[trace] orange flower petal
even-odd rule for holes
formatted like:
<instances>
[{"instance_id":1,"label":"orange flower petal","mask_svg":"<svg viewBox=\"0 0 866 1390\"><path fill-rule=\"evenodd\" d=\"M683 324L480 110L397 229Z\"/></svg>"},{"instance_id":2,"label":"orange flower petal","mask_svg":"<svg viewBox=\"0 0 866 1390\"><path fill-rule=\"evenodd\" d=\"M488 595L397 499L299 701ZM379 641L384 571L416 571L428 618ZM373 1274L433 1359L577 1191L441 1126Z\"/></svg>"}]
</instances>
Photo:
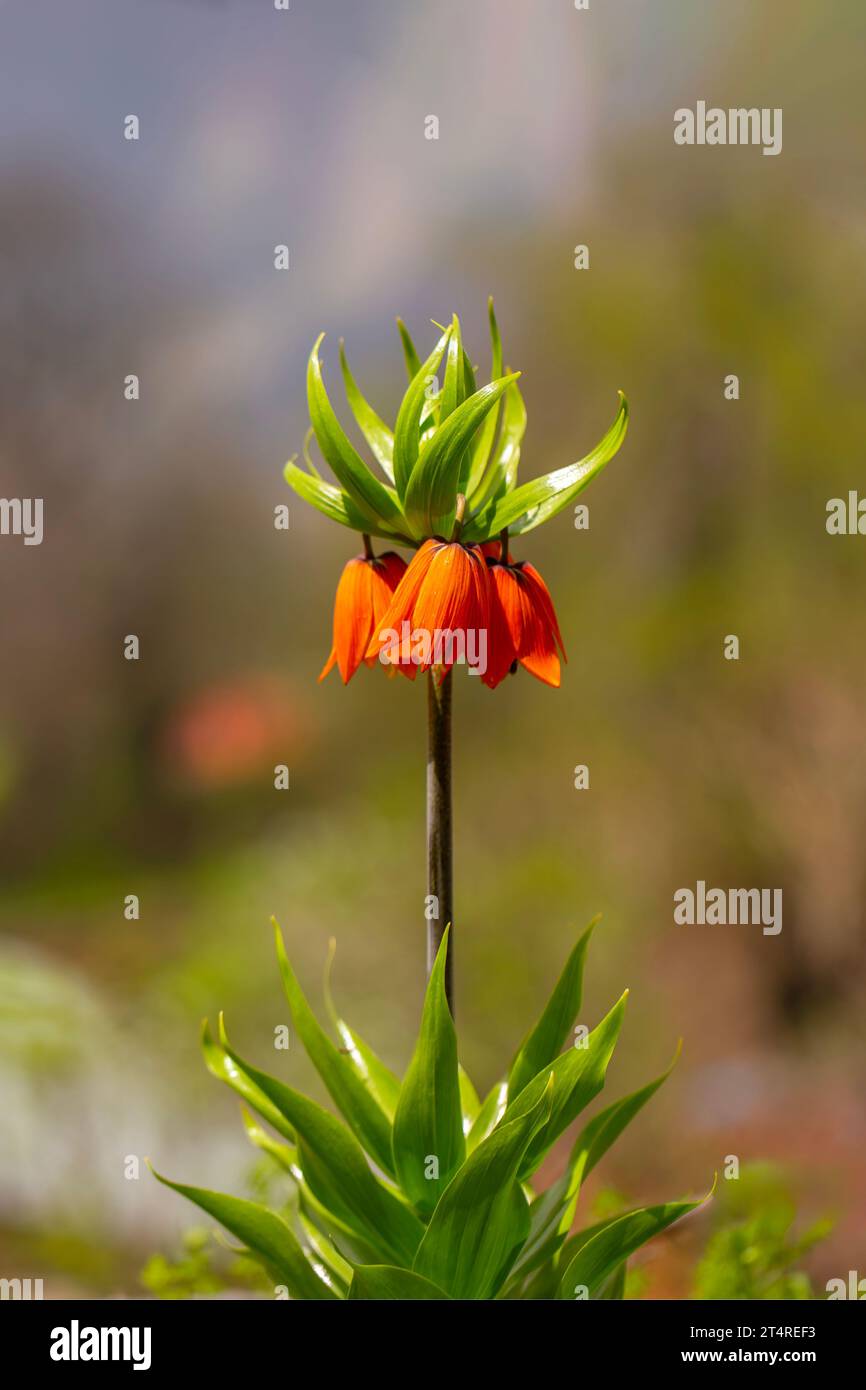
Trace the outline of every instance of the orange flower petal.
<instances>
[{"instance_id":1,"label":"orange flower petal","mask_svg":"<svg viewBox=\"0 0 866 1390\"><path fill-rule=\"evenodd\" d=\"M401 558L393 551L372 559L365 555L356 556L346 564L339 580L335 602L333 629L333 643L331 653L319 677L320 682L337 664L344 683L348 683L363 660L367 660L367 647L378 620L386 609L406 567Z\"/></svg>"}]
</instances>

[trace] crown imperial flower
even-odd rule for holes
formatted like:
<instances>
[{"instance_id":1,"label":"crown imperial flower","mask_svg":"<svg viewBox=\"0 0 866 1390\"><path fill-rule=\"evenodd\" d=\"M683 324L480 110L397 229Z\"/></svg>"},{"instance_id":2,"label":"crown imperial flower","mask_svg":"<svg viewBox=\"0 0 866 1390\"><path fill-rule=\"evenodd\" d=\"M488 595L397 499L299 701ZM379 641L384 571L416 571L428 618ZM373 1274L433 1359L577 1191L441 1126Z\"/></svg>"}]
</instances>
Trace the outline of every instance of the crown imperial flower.
<instances>
[{"instance_id":1,"label":"crown imperial flower","mask_svg":"<svg viewBox=\"0 0 866 1390\"><path fill-rule=\"evenodd\" d=\"M367 649L366 656L393 665L413 676L417 669L441 668L443 674L459 660L466 660L470 666L485 665L490 616L490 578L480 546L430 539L421 546L407 569Z\"/></svg>"},{"instance_id":2,"label":"crown imperial flower","mask_svg":"<svg viewBox=\"0 0 866 1390\"><path fill-rule=\"evenodd\" d=\"M493 689L517 663L548 685L558 686L564 648L550 595L538 571L526 562L513 563L507 552L508 538L524 535L564 510L618 451L626 432L629 411L623 393L612 426L586 457L518 486L516 479L527 416L516 373L504 370L501 336L490 300L491 380L479 388L456 314L423 363L405 326L398 320L409 383L392 430L359 390L340 343L340 364L349 408L379 470L378 475L357 451L333 410L324 382L318 337L308 361L307 388L311 427L304 445L305 470L292 458L285 466L285 479L297 494L332 520L365 536L365 554L349 561L339 583L335 608L333 648L322 677L336 665L346 683L364 660L369 666L379 659L413 677L418 669L448 671L456 660L466 659ZM372 553L371 536L417 551L407 569L393 549L377 559ZM336 482L322 478L308 451L313 436ZM445 651L435 645L440 633Z\"/></svg>"},{"instance_id":3,"label":"crown imperial flower","mask_svg":"<svg viewBox=\"0 0 866 1390\"><path fill-rule=\"evenodd\" d=\"M407 567L405 561L394 551L376 557L368 547L368 553L354 557L345 566L337 587L333 627L333 643L330 655L319 677L322 681L336 665L346 685L363 661L372 666L374 658L366 656L366 652L372 632L377 628Z\"/></svg>"},{"instance_id":4,"label":"crown imperial flower","mask_svg":"<svg viewBox=\"0 0 866 1390\"><path fill-rule=\"evenodd\" d=\"M566 660L563 642L552 600L546 584L535 567L524 561L516 564L506 550L507 558L487 557L492 590L490 660L482 679L492 690L519 664L543 683L555 687L560 686L560 663L557 647Z\"/></svg>"}]
</instances>

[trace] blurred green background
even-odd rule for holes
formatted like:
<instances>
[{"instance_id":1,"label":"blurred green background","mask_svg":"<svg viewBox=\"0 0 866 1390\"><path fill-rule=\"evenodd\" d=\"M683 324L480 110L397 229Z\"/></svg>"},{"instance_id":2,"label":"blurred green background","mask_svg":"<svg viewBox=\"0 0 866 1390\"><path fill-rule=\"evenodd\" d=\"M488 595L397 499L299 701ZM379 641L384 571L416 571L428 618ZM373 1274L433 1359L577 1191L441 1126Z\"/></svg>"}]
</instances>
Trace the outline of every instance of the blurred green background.
<instances>
[{"instance_id":1,"label":"blurred green background","mask_svg":"<svg viewBox=\"0 0 866 1390\"><path fill-rule=\"evenodd\" d=\"M174 1178L240 1191L251 1162L233 1098L206 1075L196 1046L199 1020L223 1007L240 1051L267 1064L275 1025L286 1021L267 919L276 913L304 984L315 997L330 936L338 939L334 991L351 1022L400 1070L410 1056L424 984L424 691L372 672L319 686L339 568L358 546L285 489L281 465L303 442L305 357L322 328L327 379L336 389L338 337L368 398L390 419L404 387L396 313L426 346L437 321L458 310L473 357L487 370L485 299L494 294L510 366L520 369L530 418L521 467L524 478L580 458L609 425L622 386L633 410L625 448L587 494L590 530L576 531L567 512L519 546L552 588L570 660L558 693L521 674L493 693L458 675L455 741L458 1018L463 1060L480 1088L490 1086L540 1006L578 931L600 910L583 1009L591 1025L629 985L629 1016L607 1087L615 1095L659 1072L685 1037L675 1075L606 1162L599 1181L646 1201L706 1190L729 1154L782 1164L807 1223L830 1211L836 1230L805 1261L817 1286L864 1264L864 1082L866 541L825 534L825 503L862 485L864 334L863 6L856 0L618 0L577 13L568 0L429 0L424 5L297 0L288 15L234 2L87 0L65 11L38 1L2 7L0 492L45 498L45 543L0 539L0 870L0 1275L45 1277L47 1295L135 1292L146 1255L172 1246L193 1215L148 1177L124 1178L125 1157L149 1155ZM784 108L784 152L674 146L673 111L696 103ZM709 885L782 887L784 930L673 926L672 892L702 877ZM684 1296L711 1225L706 1215L650 1252L644 1297ZM289 1052L284 1075L321 1096L301 1052ZM290 502L291 530L274 531L273 507ZM123 400L123 377L140 374L141 401ZM273 790L276 762L290 765L291 791ZM741 661L722 659L725 634L739 634ZM140 142L121 138L126 114L140 115ZM123 660L125 634L140 636L141 660ZM273 246L285 242L292 269L273 270ZM590 246L590 270L573 269L575 244ZM590 765L590 790L572 788L577 763ZM724 376L740 376L740 400L723 399ZM440 140L423 139L429 113L440 117ZM140 895L140 921L123 917L130 893Z\"/></svg>"}]
</instances>

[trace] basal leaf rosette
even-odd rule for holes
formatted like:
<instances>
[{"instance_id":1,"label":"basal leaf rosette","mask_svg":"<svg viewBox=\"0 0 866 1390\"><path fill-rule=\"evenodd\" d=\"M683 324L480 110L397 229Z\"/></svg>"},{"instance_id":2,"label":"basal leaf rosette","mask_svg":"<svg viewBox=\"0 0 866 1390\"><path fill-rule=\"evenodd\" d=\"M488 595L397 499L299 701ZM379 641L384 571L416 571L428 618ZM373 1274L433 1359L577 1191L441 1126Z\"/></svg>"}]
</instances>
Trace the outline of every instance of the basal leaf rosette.
<instances>
[{"instance_id":1,"label":"basal leaf rosette","mask_svg":"<svg viewBox=\"0 0 866 1390\"><path fill-rule=\"evenodd\" d=\"M583 1181L668 1077L673 1064L639 1089L597 1110L587 1123L581 1116L602 1091L623 1023L626 995L576 1044L573 1025L581 1015L584 964L594 922L575 944L546 1007L482 1102L459 1061L457 1039L445 992L447 931L429 979L416 1048L401 1080L338 1014L326 988L332 1035L321 1025L306 999L274 923L278 962L296 1032L340 1117L237 1054L221 1020L216 1038L206 1026L202 1040L208 1070L240 1096L247 1138L293 1180L294 1198L281 1209L157 1177L222 1225L271 1276L276 1296L302 1301L359 1300L393 1301L622 1299L627 1261L633 1254L701 1204L691 1199L638 1207L601 1222L575 1226ZM549 1152L574 1127L578 1128L562 1176L546 1189L537 1189L536 1174Z\"/></svg>"}]
</instances>

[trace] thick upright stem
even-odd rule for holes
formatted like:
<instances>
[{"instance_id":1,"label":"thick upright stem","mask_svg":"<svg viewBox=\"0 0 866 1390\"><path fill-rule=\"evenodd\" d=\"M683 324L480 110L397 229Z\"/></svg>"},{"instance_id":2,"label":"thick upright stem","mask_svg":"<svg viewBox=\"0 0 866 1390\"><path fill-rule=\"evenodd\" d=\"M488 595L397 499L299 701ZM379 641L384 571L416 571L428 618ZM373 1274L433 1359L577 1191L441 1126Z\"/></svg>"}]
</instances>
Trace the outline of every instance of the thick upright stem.
<instances>
[{"instance_id":1,"label":"thick upright stem","mask_svg":"<svg viewBox=\"0 0 866 1390\"><path fill-rule=\"evenodd\" d=\"M448 671L440 684L437 671L431 670L427 676L428 694L427 832L427 891L428 895L427 956L427 973L429 978L446 926L451 925L446 966L445 988L450 1010L454 1014L453 981L454 950L451 747L452 672Z\"/></svg>"}]
</instances>

